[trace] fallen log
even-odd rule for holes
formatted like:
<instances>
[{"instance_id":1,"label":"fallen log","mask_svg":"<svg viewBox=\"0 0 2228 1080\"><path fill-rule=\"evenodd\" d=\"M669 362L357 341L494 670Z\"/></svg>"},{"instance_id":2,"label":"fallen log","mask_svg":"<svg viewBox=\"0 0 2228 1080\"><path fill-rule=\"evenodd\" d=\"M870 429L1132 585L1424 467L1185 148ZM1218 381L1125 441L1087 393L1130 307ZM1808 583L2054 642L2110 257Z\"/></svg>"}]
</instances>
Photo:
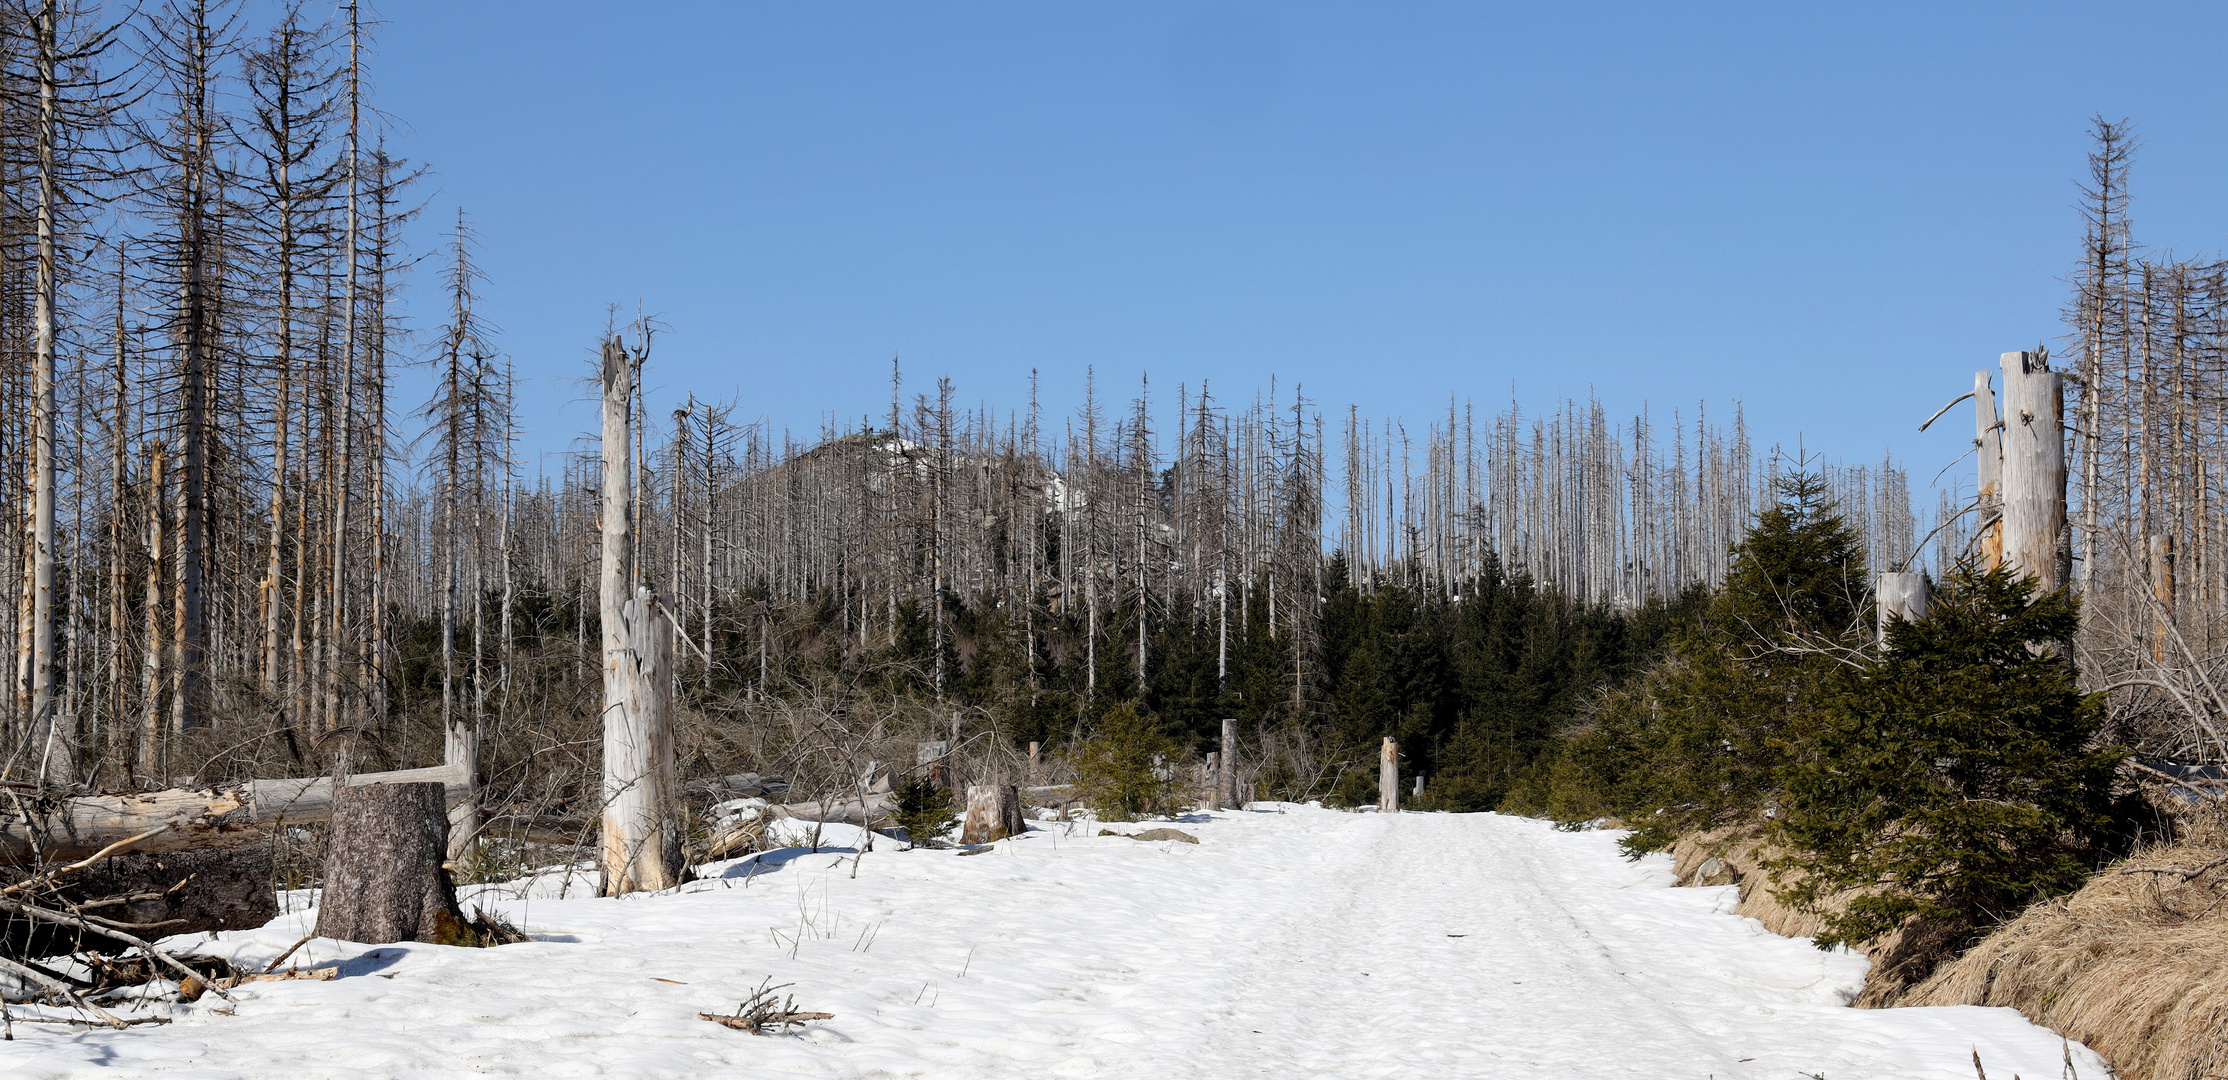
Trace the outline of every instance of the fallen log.
<instances>
[{"instance_id":1,"label":"fallen log","mask_svg":"<svg viewBox=\"0 0 2228 1080\"><path fill-rule=\"evenodd\" d=\"M872 828L895 821L889 816L890 796L872 793L864 798L835 799L770 806L766 809L769 819L785 819L856 825L861 827Z\"/></svg>"},{"instance_id":2,"label":"fallen log","mask_svg":"<svg viewBox=\"0 0 2228 1080\"><path fill-rule=\"evenodd\" d=\"M0 863L18 864L74 860L93 855L120 841L139 837L127 850L140 854L225 848L263 841L269 826L328 820L332 809L331 779L321 777L254 781L219 788L166 790L147 793L56 798L28 796L0 805ZM468 778L461 766L440 767L351 775L349 787L430 781L443 784L448 803L454 806L470 794Z\"/></svg>"}]
</instances>

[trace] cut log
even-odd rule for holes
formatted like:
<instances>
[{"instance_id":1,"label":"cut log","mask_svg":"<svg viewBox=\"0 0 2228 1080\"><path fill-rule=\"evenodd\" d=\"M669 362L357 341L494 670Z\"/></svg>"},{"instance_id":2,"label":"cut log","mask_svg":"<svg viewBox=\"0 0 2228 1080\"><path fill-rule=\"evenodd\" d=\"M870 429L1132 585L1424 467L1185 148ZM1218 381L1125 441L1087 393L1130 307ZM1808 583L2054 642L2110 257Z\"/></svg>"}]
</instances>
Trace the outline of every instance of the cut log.
<instances>
[{"instance_id":1,"label":"cut log","mask_svg":"<svg viewBox=\"0 0 2228 1080\"><path fill-rule=\"evenodd\" d=\"M1027 827L1022 812L1018 789L1013 784L969 785L965 818L961 839L964 844L985 844L1026 833Z\"/></svg>"},{"instance_id":2,"label":"cut log","mask_svg":"<svg viewBox=\"0 0 2228 1080\"><path fill-rule=\"evenodd\" d=\"M477 942L457 905L453 884L443 866L447 851L448 817L443 786L434 782L348 787L335 804L316 935L367 944L413 941L459 945Z\"/></svg>"},{"instance_id":3,"label":"cut log","mask_svg":"<svg viewBox=\"0 0 2228 1080\"><path fill-rule=\"evenodd\" d=\"M863 799L833 799L772 806L767 809L771 818L849 824L869 828L878 828L892 823L889 813L891 797L886 794L872 794Z\"/></svg>"},{"instance_id":4,"label":"cut log","mask_svg":"<svg viewBox=\"0 0 2228 1080\"><path fill-rule=\"evenodd\" d=\"M250 781L239 785L208 789L174 789L136 794L24 800L30 820L14 806L0 807L0 862L23 864L39 859L47 862L72 861L95 854L112 844L153 831L127 850L141 854L226 848L263 842L267 826L328 820L332 804L330 777ZM349 787L432 781L441 784L451 806L470 793L463 771L446 766L350 776Z\"/></svg>"},{"instance_id":5,"label":"cut log","mask_svg":"<svg viewBox=\"0 0 2228 1080\"><path fill-rule=\"evenodd\" d=\"M330 777L249 781L250 801L256 822L297 823L328 820L332 812L332 786ZM350 775L347 781L349 787L431 782L442 784L446 803L453 808L470 798L473 789L468 768L460 763L425 768Z\"/></svg>"}]
</instances>

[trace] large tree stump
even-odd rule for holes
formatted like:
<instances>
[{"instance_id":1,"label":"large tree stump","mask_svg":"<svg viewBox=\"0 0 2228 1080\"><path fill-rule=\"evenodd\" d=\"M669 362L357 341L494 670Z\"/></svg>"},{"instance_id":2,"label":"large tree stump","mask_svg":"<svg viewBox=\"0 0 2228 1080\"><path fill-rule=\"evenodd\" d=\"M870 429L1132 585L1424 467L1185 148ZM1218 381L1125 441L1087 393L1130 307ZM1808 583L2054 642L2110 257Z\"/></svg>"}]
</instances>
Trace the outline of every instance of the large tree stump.
<instances>
[{"instance_id":1,"label":"large tree stump","mask_svg":"<svg viewBox=\"0 0 2228 1080\"><path fill-rule=\"evenodd\" d=\"M969 785L966 813L961 838L963 844L983 844L1025 833L1027 829L1017 788L1013 785L996 784L992 785Z\"/></svg>"},{"instance_id":2,"label":"large tree stump","mask_svg":"<svg viewBox=\"0 0 2228 1080\"><path fill-rule=\"evenodd\" d=\"M478 941L458 908L453 883L443 867L447 846L448 818L443 784L408 783L345 788L335 800L317 935L369 944L409 941L462 945Z\"/></svg>"}]
</instances>

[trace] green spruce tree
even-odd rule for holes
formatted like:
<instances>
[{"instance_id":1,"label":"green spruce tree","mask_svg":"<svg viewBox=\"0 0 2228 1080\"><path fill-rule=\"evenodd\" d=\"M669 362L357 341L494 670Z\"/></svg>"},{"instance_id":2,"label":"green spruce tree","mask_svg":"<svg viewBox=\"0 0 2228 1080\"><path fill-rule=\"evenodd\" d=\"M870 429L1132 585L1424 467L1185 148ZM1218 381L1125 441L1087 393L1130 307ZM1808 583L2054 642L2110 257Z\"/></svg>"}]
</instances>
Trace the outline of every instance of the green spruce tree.
<instances>
[{"instance_id":1,"label":"green spruce tree","mask_svg":"<svg viewBox=\"0 0 2228 1080\"><path fill-rule=\"evenodd\" d=\"M1623 843L1634 854L1666 847L1683 832L1770 816L1774 811L1786 765L1806 756L1822 687L1863 642L1866 568L1862 542L1834 508L1820 474L1799 469L1778 479L1778 503L1763 512L1738 546L1724 582L1695 626L1677 637L1671 658L1648 676L1647 726L1639 733L1648 763L1629 776L1631 806L1649 811Z\"/></svg>"},{"instance_id":2,"label":"green spruce tree","mask_svg":"<svg viewBox=\"0 0 2228 1080\"><path fill-rule=\"evenodd\" d=\"M2079 625L2078 603L2064 590L2035 598L2033 579L1963 568L1951 577L1924 619L1892 627L1888 647L1875 662L1835 677L1808 754L1790 766L1779 832L1797 851L1774 869L1802 871L1780 898L1824 915L1820 948L1870 941L1918 916L1946 927L1953 936L1970 936L2037 900L2077 888L2113 822L2110 787L2122 750L2093 746L2103 719L2102 696L2078 693L2073 667L2058 647ZM1826 899L1849 889L1857 892L1841 911L1827 910Z\"/></svg>"}]
</instances>

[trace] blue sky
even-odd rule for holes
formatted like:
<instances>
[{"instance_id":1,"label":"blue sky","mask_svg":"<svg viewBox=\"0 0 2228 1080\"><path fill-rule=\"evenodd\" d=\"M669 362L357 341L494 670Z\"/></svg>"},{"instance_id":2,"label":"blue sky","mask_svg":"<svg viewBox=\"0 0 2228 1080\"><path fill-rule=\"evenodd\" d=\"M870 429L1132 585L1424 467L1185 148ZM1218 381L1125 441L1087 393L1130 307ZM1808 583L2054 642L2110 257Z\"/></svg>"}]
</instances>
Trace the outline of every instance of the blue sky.
<instances>
[{"instance_id":1,"label":"blue sky","mask_svg":"<svg viewBox=\"0 0 2228 1080\"><path fill-rule=\"evenodd\" d=\"M2144 140L2134 182L2136 239L2194 256L2228 235L2226 5L1496 5L1477 3L468 3L385 0L376 69L378 101L402 123L392 149L433 166L422 247L461 204L482 232L487 314L519 368L529 453L559 449L594 423L579 384L610 304L641 305L671 326L651 365L656 412L688 390L809 436L824 416L882 415L892 354L903 355L910 394L950 374L963 402L1020 408L1034 367L1055 414L1079 404L1086 365L1119 397L1149 373L1165 413L1177 384L1209 379L1226 400L1297 381L1326 408L1426 420L1458 395L1487 408L1598 393L1614 414L1744 402L1754 435L1864 462L1891 448L1924 479L1964 450L1964 429L1913 430L2002 351L2052 341L2081 230L2073 207L2091 113L2134 119ZM421 271L416 308L436 313L432 273Z\"/></svg>"}]
</instances>

